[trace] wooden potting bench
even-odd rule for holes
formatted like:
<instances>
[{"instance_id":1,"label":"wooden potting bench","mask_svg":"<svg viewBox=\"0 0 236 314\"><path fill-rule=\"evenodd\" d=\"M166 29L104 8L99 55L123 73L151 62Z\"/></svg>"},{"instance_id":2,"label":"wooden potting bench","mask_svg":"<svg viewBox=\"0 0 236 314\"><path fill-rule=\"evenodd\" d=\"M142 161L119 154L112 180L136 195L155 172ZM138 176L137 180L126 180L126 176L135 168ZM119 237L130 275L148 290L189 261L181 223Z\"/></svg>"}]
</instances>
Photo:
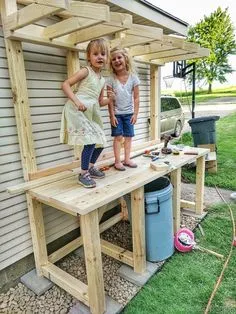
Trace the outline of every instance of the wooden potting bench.
<instances>
[{"instance_id":1,"label":"wooden potting bench","mask_svg":"<svg viewBox=\"0 0 236 314\"><path fill-rule=\"evenodd\" d=\"M86 189L78 184L77 177L77 172L70 172L60 173L60 180L56 174L9 189L10 192L18 192L23 189L28 193L28 199L32 199L32 205L29 214L31 222L31 229L36 263L37 273L46 277L90 307L91 312L97 314L104 313L106 307L103 277L101 252L114 258L132 267L136 273L144 273L146 269L145 228L144 185L164 175L170 174L173 190L173 208L174 230L178 230L180 226L180 207L186 207L198 214L202 214L203 208L205 156L210 150L202 148L193 148L194 152L198 151L198 155L187 155L182 152L178 155L167 155L164 160L169 162L170 168L163 170L157 171L150 168L150 159L141 155L135 157L134 161L139 165L136 169L127 169L123 172L116 171L113 167L106 171L106 178L97 181L97 187L92 189ZM41 203L46 204L74 216L79 216L81 231L81 236L65 246L48 256L47 252ZM114 225L122 219L122 215L118 214L99 225L99 221L104 212L116 205L120 198L127 193L131 193L132 227L133 252L126 250L100 238L100 233ZM84 250L88 285L73 277L53 264L83 244ZM181 170L182 166L196 161L196 197L195 202L189 202L181 199Z\"/></svg>"}]
</instances>

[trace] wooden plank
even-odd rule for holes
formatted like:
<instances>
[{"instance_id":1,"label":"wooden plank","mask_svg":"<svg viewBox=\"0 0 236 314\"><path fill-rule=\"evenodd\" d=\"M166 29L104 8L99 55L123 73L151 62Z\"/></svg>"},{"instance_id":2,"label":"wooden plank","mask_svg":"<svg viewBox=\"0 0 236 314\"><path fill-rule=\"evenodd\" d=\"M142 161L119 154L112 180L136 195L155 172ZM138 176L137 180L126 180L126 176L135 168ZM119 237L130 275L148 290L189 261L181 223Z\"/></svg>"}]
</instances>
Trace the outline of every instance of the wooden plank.
<instances>
[{"instance_id":1,"label":"wooden plank","mask_svg":"<svg viewBox=\"0 0 236 314\"><path fill-rule=\"evenodd\" d=\"M130 48L130 54L133 56L140 56L154 53L158 51L177 49L174 47L169 43L165 44L161 41L155 41L148 44L138 46L134 46Z\"/></svg>"},{"instance_id":2,"label":"wooden plank","mask_svg":"<svg viewBox=\"0 0 236 314\"><path fill-rule=\"evenodd\" d=\"M49 39L44 37L44 27L37 25L29 25L17 30L6 36L6 38L14 40L23 41L30 43L44 45L48 46L61 48L65 48L77 51L80 50L76 47L75 42L75 38L72 34L63 36L58 39L51 40Z\"/></svg>"},{"instance_id":3,"label":"wooden plank","mask_svg":"<svg viewBox=\"0 0 236 314\"><path fill-rule=\"evenodd\" d=\"M205 172L205 156L201 156L203 157L197 158L196 165L196 195L195 199L196 205L196 214L201 215L203 212L204 193Z\"/></svg>"},{"instance_id":4,"label":"wooden plank","mask_svg":"<svg viewBox=\"0 0 236 314\"><path fill-rule=\"evenodd\" d=\"M64 9L69 9L70 7L68 0L21 0L23 1L17 0L16 2L20 4L28 5L33 3L38 4L43 4L49 6L56 7Z\"/></svg>"},{"instance_id":5,"label":"wooden plank","mask_svg":"<svg viewBox=\"0 0 236 314\"><path fill-rule=\"evenodd\" d=\"M42 267L47 264L48 260L47 255L47 250L45 236L44 224L43 217L42 207L40 203L35 200L32 199L30 195L27 194L27 199L29 218L32 239L36 268L38 276L42 276L43 274Z\"/></svg>"},{"instance_id":6,"label":"wooden plank","mask_svg":"<svg viewBox=\"0 0 236 314\"><path fill-rule=\"evenodd\" d=\"M63 206L67 209L71 210L83 215L136 189L168 173L172 170L195 161L197 157L207 154L208 150L204 149L194 148L198 153L198 155L191 155L181 154L177 156L171 155L166 158L170 163L171 167L166 170L160 171L155 171L150 168L150 159L141 156L136 158L135 160L138 164L137 169L129 169L127 168L125 172L118 172L113 169L108 170L104 179L97 182L97 187L90 191L80 187L74 179L67 179L68 183L68 191L65 182L52 183L49 186L32 189L30 192L33 196L43 201L50 201L52 206L56 207L59 206ZM73 186L73 180L74 180L74 189Z\"/></svg>"},{"instance_id":7,"label":"wooden plank","mask_svg":"<svg viewBox=\"0 0 236 314\"><path fill-rule=\"evenodd\" d=\"M60 13L60 17L65 18L70 18L71 16L75 16L94 19L107 21L108 22L111 20L109 6L105 5L101 3L81 2L82 1L72 1L71 0L69 9L65 11Z\"/></svg>"},{"instance_id":8,"label":"wooden plank","mask_svg":"<svg viewBox=\"0 0 236 314\"><path fill-rule=\"evenodd\" d=\"M144 197L144 186L143 186L131 192L131 199L132 221L132 230L133 252L133 256L134 272L141 273L146 272L146 255L145 232L145 220Z\"/></svg>"},{"instance_id":9,"label":"wooden plank","mask_svg":"<svg viewBox=\"0 0 236 314\"><path fill-rule=\"evenodd\" d=\"M171 62L183 60L193 59L207 57L209 56L210 50L206 48L199 48L199 51L196 53L189 52L189 53L184 52L182 55L180 55L169 57L165 57L158 59L153 59L157 62Z\"/></svg>"},{"instance_id":10,"label":"wooden plank","mask_svg":"<svg viewBox=\"0 0 236 314\"><path fill-rule=\"evenodd\" d=\"M195 209L196 205L195 202L184 200L181 199L180 202L180 207L182 208L186 208L194 211L195 213Z\"/></svg>"},{"instance_id":11,"label":"wooden plank","mask_svg":"<svg viewBox=\"0 0 236 314\"><path fill-rule=\"evenodd\" d=\"M50 15L58 12L62 10L63 10L63 8L51 7L44 5L36 4L32 4L30 5L25 7L12 14L8 15L4 21L6 32L9 36L9 32L12 31L16 30L27 25L37 22L37 21Z\"/></svg>"},{"instance_id":12,"label":"wooden plank","mask_svg":"<svg viewBox=\"0 0 236 314\"><path fill-rule=\"evenodd\" d=\"M138 45L149 43L152 41L156 40L154 37L152 40L152 38L135 35L131 35L127 34L125 37L117 39L111 40L110 43L111 48L116 47L114 46L119 46L128 48L133 46Z\"/></svg>"},{"instance_id":13,"label":"wooden plank","mask_svg":"<svg viewBox=\"0 0 236 314\"><path fill-rule=\"evenodd\" d=\"M30 117L29 101L28 96L24 62L22 47L21 43L16 41L5 40L6 52L8 61L10 80L11 78L11 87L13 96L13 100L17 125L17 129L21 154L21 158L23 171L25 180L29 180L28 173L30 171L35 171L37 170L35 153L32 135L32 127ZM11 0L12 1L2 1L2 5L1 9L3 18L4 17L17 11L16 2ZM5 27L3 24L4 29L5 31Z\"/></svg>"},{"instance_id":14,"label":"wooden plank","mask_svg":"<svg viewBox=\"0 0 236 314\"><path fill-rule=\"evenodd\" d=\"M173 208L173 215L174 233L176 233L180 228L180 220L181 222L180 215L180 206L181 188L181 168L179 168L171 172L171 182L173 186L172 204Z\"/></svg>"},{"instance_id":15,"label":"wooden plank","mask_svg":"<svg viewBox=\"0 0 236 314\"><path fill-rule=\"evenodd\" d=\"M128 29L132 26L132 16L128 14L124 14L112 12L110 12L111 16L111 20L110 22L106 22L100 25L99 27L95 26L82 30L76 34L76 38L74 42L74 44L81 43L100 37L112 34L116 32Z\"/></svg>"},{"instance_id":16,"label":"wooden plank","mask_svg":"<svg viewBox=\"0 0 236 314\"><path fill-rule=\"evenodd\" d=\"M95 26L102 23L104 21L102 20L94 19L90 19L82 17L72 17L62 21L46 27L44 31L44 37L51 40L71 33L73 32L80 31L89 27L94 26Z\"/></svg>"},{"instance_id":17,"label":"wooden plank","mask_svg":"<svg viewBox=\"0 0 236 314\"><path fill-rule=\"evenodd\" d=\"M151 65L150 70L150 125L151 129L150 132L150 136L152 140L156 140L160 139L160 96L161 90L160 86L161 80L161 68L156 66L157 65Z\"/></svg>"},{"instance_id":18,"label":"wooden plank","mask_svg":"<svg viewBox=\"0 0 236 314\"><path fill-rule=\"evenodd\" d=\"M158 40L162 40L163 36L163 30L160 28L149 26L137 24L132 24L132 27L123 33L125 33L125 35L131 35L145 37L152 39Z\"/></svg>"},{"instance_id":19,"label":"wooden plank","mask_svg":"<svg viewBox=\"0 0 236 314\"><path fill-rule=\"evenodd\" d=\"M133 253L127 250L102 239L101 240L101 245L102 253L103 253L132 267L133 267L134 261L133 257Z\"/></svg>"},{"instance_id":20,"label":"wooden plank","mask_svg":"<svg viewBox=\"0 0 236 314\"><path fill-rule=\"evenodd\" d=\"M87 285L75 278L58 267L50 263L48 263L48 264L42 267L43 275L69 293L74 297L82 302L88 306L89 306L88 289Z\"/></svg>"},{"instance_id":21,"label":"wooden plank","mask_svg":"<svg viewBox=\"0 0 236 314\"><path fill-rule=\"evenodd\" d=\"M101 248L99 232L98 209L86 215L82 216L80 220L81 224L81 228L84 246L85 260L87 275L88 285L89 305L92 313L95 314L100 313L104 313L106 309L105 304L105 297L103 276L102 267Z\"/></svg>"},{"instance_id":22,"label":"wooden plank","mask_svg":"<svg viewBox=\"0 0 236 314\"><path fill-rule=\"evenodd\" d=\"M72 252L76 249L83 245L83 241L82 236L80 236L61 248L49 255L48 259L51 263L55 263L56 262L67 255ZM120 214L116 214L109 219L99 225L99 232L101 233L108 229L120 221L121 221L121 216Z\"/></svg>"}]
</instances>

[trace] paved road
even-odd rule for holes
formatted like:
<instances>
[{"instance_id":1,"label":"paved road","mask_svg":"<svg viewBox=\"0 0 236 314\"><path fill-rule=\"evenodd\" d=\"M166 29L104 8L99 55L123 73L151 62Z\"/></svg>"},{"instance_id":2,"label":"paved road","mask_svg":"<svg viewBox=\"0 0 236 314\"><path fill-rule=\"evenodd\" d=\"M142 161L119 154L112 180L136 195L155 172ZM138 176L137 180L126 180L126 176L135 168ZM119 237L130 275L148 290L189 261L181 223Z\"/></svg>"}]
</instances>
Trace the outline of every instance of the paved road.
<instances>
[{"instance_id":1,"label":"paved road","mask_svg":"<svg viewBox=\"0 0 236 314\"><path fill-rule=\"evenodd\" d=\"M214 102L212 101L206 105L207 104L200 104L196 105L195 114L195 118L205 116L212 116L216 115L222 117L223 117L230 114L231 113L236 112L236 100L234 97L234 103L232 103L228 101L222 102L223 101ZM191 113L190 110L192 109L187 106L183 106L184 111L185 115L185 124L182 132L186 132L191 131L191 129L187 121L192 118L191 117Z\"/></svg>"}]
</instances>

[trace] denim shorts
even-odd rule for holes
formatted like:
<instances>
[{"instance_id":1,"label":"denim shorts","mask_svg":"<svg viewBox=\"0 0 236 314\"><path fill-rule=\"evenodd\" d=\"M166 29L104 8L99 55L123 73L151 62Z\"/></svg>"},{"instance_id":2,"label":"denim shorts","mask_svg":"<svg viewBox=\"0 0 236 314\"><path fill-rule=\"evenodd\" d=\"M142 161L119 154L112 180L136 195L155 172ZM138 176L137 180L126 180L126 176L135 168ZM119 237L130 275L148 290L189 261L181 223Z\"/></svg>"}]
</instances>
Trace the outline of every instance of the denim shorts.
<instances>
[{"instance_id":1,"label":"denim shorts","mask_svg":"<svg viewBox=\"0 0 236 314\"><path fill-rule=\"evenodd\" d=\"M111 127L111 132L112 130L111 136L115 137L116 136L133 137L134 135L134 126L130 121L133 114L120 114L115 116L118 122L118 124L116 127L112 126Z\"/></svg>"}]
</instances>

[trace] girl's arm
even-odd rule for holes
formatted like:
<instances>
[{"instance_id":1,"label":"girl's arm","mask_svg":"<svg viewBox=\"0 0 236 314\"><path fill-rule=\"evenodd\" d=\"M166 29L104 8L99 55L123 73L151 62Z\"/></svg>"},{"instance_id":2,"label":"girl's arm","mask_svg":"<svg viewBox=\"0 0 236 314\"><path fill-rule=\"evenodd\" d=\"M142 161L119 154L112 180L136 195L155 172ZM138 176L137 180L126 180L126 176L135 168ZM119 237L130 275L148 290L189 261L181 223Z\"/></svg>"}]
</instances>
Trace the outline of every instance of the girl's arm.
<instances>
[{"instance_id":1,"label":"girl's arm","mask_svg":"<svg viewBox=\"0 0 236 314\"><path fill-rule=\"evenodd\" d=\"M111 103L112 105L115 96L113 90L109 87L107 87L107 98L104 98L104 87L101 91L99 98L99 102L100 106L107 106L108 104L109 108Z\"/></svg>"},{"instance_id":2,"label":"girl's arm","mask_svg":"<svg viewBox=\"0 0 236 314\"><path fill-rule=\"evenodd\" d=\"M113 87L107 86L108 96L110 92L111 95L113 95L113 97L111 101L108 105L108 109L110 118L111 125L115 127L117 126L118 122L115 116L114 109L114 105L115 95L112 88Z\"/></svg>"},{"instance_id":3,"label":"girl's arm","mask_svg":"<svg viewBox=\"0 0 236 314\"><path fill-rule=\"evenodd\" d=\"M77 72L62 83L62 89L67 97L74 102L75 106L81 111L86 111L87 108L79 100L74 93L71 87L72 86L82 80L86 78L88 74L88 70L87 68L83 68Z\"/></svg>"},{"instance_id":4,"label":"girl's arm","mask_svg":"<svg viewBox=\"0 0 236 314\"><path fill-rule=\"evenodd\" d=\"M136 85L133 90L134 106L134 113L131 119L131 123L134 124L136 123L139 110L139 85Z\"/></svg>"}]
</instances>

